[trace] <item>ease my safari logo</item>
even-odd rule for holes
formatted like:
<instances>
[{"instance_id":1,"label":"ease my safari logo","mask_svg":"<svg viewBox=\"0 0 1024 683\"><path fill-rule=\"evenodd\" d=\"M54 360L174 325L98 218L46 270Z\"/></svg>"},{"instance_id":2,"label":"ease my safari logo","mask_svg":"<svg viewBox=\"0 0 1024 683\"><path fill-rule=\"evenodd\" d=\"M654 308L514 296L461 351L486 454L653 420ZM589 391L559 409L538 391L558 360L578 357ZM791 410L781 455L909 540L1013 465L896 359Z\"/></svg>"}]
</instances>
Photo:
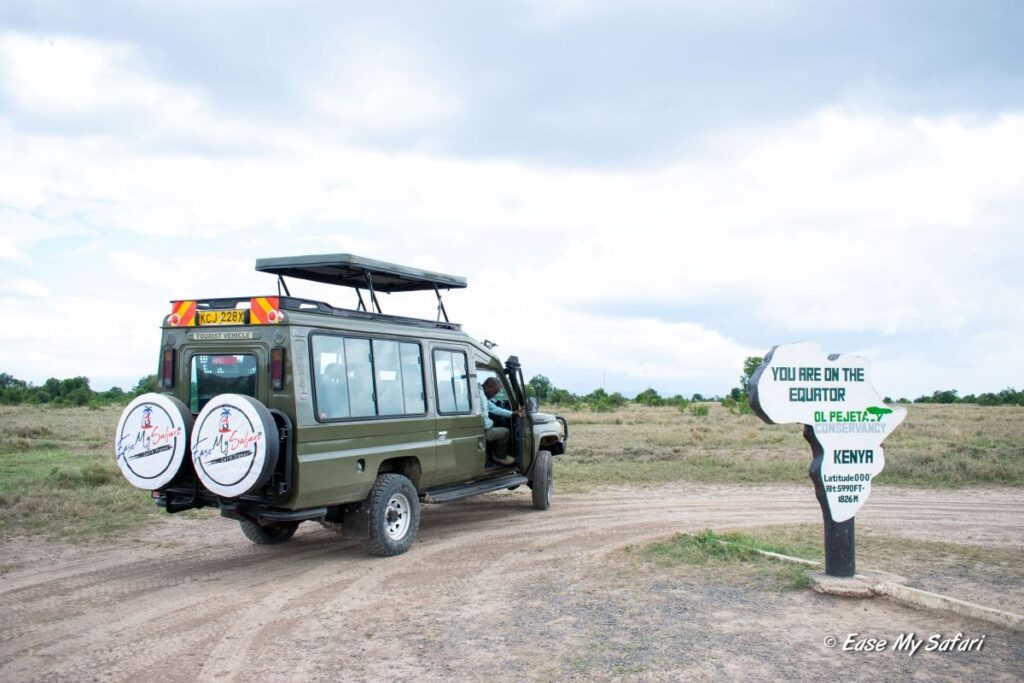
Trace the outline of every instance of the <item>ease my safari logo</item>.
<instances>
[{"instance_id":1,"label":"ease my safari logo","mask_svg":"<svg viewBox=\"0 0 1024 683\"><path fill-rule=\"evenodd\" d=\"M117 463L128 480L140 488L157 488L165 484L176 474L183 459L188 443L187 431L190 421L183 416L181 408L170 397L154 394L147 394L136 399L127 407L120 418L114 444Z\"/></svg>"},{"instance_id":2,"label":"ease my safari logo","mask_svg":"<svg viewBox=\"0 0 1024 683\"><path fill-rule=\"evenodd\" d=\"M263 459L266 441L261 421L248 404L241 401L235 403L229 394L211 400L198 415L192 438L192 456L196 471L207 486L216 492L228 491L240 486L248 488L245 482L254 475L259 476Z\"/></svg>"}]
</instances>

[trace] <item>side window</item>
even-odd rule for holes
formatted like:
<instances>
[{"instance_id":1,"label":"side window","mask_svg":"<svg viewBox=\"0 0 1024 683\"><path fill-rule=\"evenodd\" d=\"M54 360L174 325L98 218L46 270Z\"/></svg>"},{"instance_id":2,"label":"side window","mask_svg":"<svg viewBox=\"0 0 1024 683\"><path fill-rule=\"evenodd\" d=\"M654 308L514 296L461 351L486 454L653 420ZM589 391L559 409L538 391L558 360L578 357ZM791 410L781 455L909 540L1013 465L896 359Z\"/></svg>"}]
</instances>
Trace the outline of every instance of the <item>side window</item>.
<instances>
[{"instance_id":1,"label":"side window","mask_svg":"<svg viewBox=\"0 0 1024 683\"><path fill-rule=\"evenodd\" d=\"M402 385L405 412L411 414L421 414L426 412L426 404L423 375L423 368L421 347L414 343L399 343L400 353L400 361Z\"/></svg>"},{"instance_id":2,"label":"side window","mask_svg":"<svg viewBox=\"0 0 1024 683\"><path fill-rule=\"evenodd\" d=\"M348 389L351 417L363 417L376 415L373 381L373 371L369 340L345 338L344 343L345 356L347 368Z\"/></svg>"},{"instance_id":3,"label":"side window","mask_svg":"<svg viewBox=\"0 0 1024 683\"><path fill-rule=\"evenodd\" d=\"M469 397L469 381L466 356L463 352L435 349L433 353L434 372L436 384L438 407L439 413L469 413L471 408Z\"/></svg>"},{"instance_id":4,"label":"side window","mask_svg":"<svg viewBox=\"0 0 1024 683\"><path fill-rule=\"evenodd\" d=\"M317 414L318 420L382 416L422 414L426 412L423 385L421 350L418 344L376 339L372 340L317 334L312 339Z\"/></svg>"},{"instance_id":5,"label":"side window","mask_svg":"<svg viewBox=\"0 0 1024 683\"><path fill-rule=\"evenodd\" d=\"M373 340L373 357L378 410L379 415L417 414L425 412L422 373L420 362L420 347L416 344L385 340Z\"/></svg>"},{"instance_id":6,"label":"side window","mask_svg":"<svg viewBox=\"0 0 1024 683\"><path fill-rule=\"evenodd\" d=\"M313 337L313 358L316 381L315 387L318 416L321 420L351 416L348 392L348 375L346 367L343 338L319 335Z\"/></svg>"}]
</instances>

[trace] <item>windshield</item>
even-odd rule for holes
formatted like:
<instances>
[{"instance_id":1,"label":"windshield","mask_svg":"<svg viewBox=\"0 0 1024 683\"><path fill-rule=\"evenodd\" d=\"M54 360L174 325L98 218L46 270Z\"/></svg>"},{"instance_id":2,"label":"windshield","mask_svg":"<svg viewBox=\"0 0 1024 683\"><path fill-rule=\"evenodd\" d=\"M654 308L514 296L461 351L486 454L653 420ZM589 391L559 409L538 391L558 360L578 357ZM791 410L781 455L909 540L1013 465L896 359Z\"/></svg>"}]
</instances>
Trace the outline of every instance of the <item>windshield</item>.
<instances>
[{"instance_id":1,"label":"windshield","mask_svg":"<svg viewBox=\"0 0 1024 683\"><path fill-rule=\"evenodd\" d=\"M251 354L199 354L192 357L190 375L191 379L190 396L190 410L195 413L201 410L209 400L218 395L226 393L242 394L256 398L256 386L257 358Z\"/></svg>"}]
</instances>

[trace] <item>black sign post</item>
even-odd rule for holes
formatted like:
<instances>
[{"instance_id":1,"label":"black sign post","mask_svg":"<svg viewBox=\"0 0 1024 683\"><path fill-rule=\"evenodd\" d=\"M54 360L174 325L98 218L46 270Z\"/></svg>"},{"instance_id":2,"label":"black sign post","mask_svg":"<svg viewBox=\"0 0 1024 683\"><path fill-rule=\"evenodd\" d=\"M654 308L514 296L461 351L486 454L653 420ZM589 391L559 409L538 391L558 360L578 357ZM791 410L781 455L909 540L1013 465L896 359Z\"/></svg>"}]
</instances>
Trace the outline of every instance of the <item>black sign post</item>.
<instances>
[{"instance_id":1,"label":"black sign post","mask_svg":"<svg viewBox=\"0 0 1024 683\"><path fill-rule=\"evenodd\" d=\"M838 523L833 520L825 490L822 483L821 470L824 449L815 437L813 428L809 425L805 425L803 431L804 438L811 445L812 457L809 473L810 478L814 484L816 497L822 510L824 526L824 543L825 571L828 576L853 577L856 572L854 518Z\"/></svg>"}]
</instances>

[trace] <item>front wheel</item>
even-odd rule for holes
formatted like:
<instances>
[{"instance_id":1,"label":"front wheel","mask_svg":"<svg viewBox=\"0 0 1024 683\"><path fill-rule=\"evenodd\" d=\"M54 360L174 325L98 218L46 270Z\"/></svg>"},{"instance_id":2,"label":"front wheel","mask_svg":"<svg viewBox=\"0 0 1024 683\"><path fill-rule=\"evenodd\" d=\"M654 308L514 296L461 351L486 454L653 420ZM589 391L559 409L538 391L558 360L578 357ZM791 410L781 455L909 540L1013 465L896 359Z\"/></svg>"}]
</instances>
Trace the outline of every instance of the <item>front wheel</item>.
<instances>
[{"instance_id":1,"label":"front wheel","mask_svg":"<svg viewBox=\"0 0 1024 683\"><path fill-rule=\"evenodd\" d=\"M407 477L399 474L387 473L378 476L364 505L368 507L369 527L369 537L364 543L364 549L371 554L381 556L392 556L404 553L411 547L417 535L420 519L420 511L418 495L414 485Z\"/></svg>"},{"instance_id":2,"label":"front wheel","mask_svg":"<svg viewBox=\"0 0 1024 683\"><path fill-rule=\"evenodd\" d=\"M551 453L545 450L539 450L533 468L533 479L531 483L533 507L538 510L549 510L552 498L553 468L553 459Z\"/></svg>"}]
</instances>

